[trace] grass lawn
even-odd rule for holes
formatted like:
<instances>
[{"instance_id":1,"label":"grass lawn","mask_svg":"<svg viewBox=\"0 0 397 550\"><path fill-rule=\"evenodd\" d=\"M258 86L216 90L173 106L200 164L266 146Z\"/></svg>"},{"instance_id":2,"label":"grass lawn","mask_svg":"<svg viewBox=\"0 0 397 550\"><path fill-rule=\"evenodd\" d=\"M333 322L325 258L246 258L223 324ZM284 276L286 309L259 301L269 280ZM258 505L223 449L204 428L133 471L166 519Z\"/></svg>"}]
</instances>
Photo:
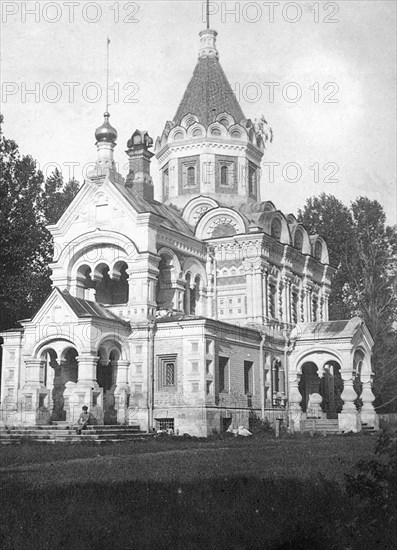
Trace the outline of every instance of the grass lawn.
<instances>
[{"instance_id":1,"label":"grass lawn","mask_svg":"<svg viewBox=\"0 0 397 550\"><path fill-rule=\"evenodd\" d=\"M374 436L358 435L349 436L309 437L287 436L276 439L272 437L212 439L204 440L176 438L150 439L102 445L51 445L29 444L1 449L0 465L2 534L1 548L54 549L190 549L316 549L366 548L387 550L388 543L382 533L367 542L358 534L347 540L344 525L352 519L352 505L343 489L344 474L360 459L373 457Z\"/></svg>"}]
</instances>

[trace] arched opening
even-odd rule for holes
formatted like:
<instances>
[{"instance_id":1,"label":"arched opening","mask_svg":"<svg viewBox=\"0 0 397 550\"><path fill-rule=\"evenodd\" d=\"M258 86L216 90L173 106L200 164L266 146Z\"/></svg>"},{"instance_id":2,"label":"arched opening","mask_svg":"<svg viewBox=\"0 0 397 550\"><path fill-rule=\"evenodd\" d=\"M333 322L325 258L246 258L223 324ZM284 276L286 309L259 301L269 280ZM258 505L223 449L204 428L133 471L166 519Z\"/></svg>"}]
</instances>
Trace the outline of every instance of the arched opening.
<instances>
[{"instance_id":1,"label":"arched opening","mask_svg":"<svg viewBox=\"0 0 397 550\"><path fill-rule=\"evenodd\" d=\"M228 166L224 165L221 166L220 175L220 182L222 186L228 186L229 183L228 178Z\"/></svg>"},{"instance_id":2,"label":"arched opening","mask_svg":"<svg viewBox=\"0 0 397 550\"><path fill-rule=\"evenodd\" d=\"M273 219L271 225L271 236L277 240L280 240L281 236L282 225L280 219L276 217L274 218Z\"/></svg>"},{"instance_id":3,"label":"arched opening","mask_svg":"<svg viewBox=\"0 0 397 550\"><path fill-rule=\"evenodd\" d=\"M76 296L83 299L100 303L107 305L120 305L128 303L129 290L127 269L129 268L125 261L120 261L115 264L111 275L108 264L102 263L95 268L94 274L89 266L85 265L79 267L76 276Z\"/></svg>"},{"instance_id":4,"label":"arched opening","mask_svg":"<svg viewBox=\"0 0 397 550\"><path fill-rule=\"evenodd\" d=\"M341 394L343 390L343 381L340 374L340 365L335 361L328 361L324 367L323 376L321 380L320 392L323 398L322 407L323 410L329 419L338 419L338 413L341 412L343 405L343 401L341 398Z\"/></svg>"},{"instance_id":5,"label":"arched opening","mask_svg":"<svg viewBox=\"0 0 397 550\"><path fill-rule=\"evenodd\" d=\"M64 392L66 383L71 382L76 383L78 378L78 365L77 358L78 354L75 348L69 348L63 352L61 358L58 358L57 354L53 348L48 348L41 354L41 365L43 370L42 379L45 386L50 392L48 407L51 412L51 421L62 421L66 420L66 411L64 408Z\"/></svg>"},{"instance_id":6,"label":"arched opening","mask_svg":"<svg viewBox=\"0 0 397 550\"><path fill-rule=\"evenodd\" d=\"M117 381L117 375L118 361L120 357L120 351L116 348L112 348L111 351L109 345L100 346L98 353L97 374L97 380L98 384L103 390L103 415L105 424L117 424L117 412L115 408L115 398L114 393Z\"/></svg>"},{"instance_id":7,"label":"arched opening","mask_svg":"<svg viewBox=\"0 0 397 550\"><path fill-rule=\"evenodd\" d=\"M255 167L253 166L249 166L248 175L248 187L249 197L256 199L257 197L257 172Z\"/></svg>"},{"instance_id":8,"label":"arched opening","mask_svg":"<svg viewBox=\"0 0 397 550\"><path fill-rule=\"evenodd\" d=\"M321 261L322 255L322 244L318 239L315 244L314 252L314 256L316 260Z\"/></svg>"},{"instance_id":9,"label":"arched opening","mask_svg":"<svg viewBox=\"0 0 397 550\"><path fill-rule=\"evenodd\" d=\"M233 236L236 234L236 230L231 224L227 223L221 223L216 226L212 233L211 238L226 237Z\"/></svg>"},{"instance_id":10,"label":"arched opening","mask_svg":"<svg viewBox=\"0 0 397 550\"><path fill-rule=\"evenodd\" d=\"M158 268L159 270L156 292L156 301L159 309L173 309L174 298L176 290L173 288L172 275L174 268L171 257L165 254L161 254Z\"/></svg>"},{"instance_id":11,"label":"arched opening","mask_svg":"<svg viewBox=\"0 0 397 550\"><path fill-rule=\"evenodd\" d=\"M118 262L115 266L113 270L113 277L111 281L111 304L115 304L119 305L128 303L128 296L129 292L128 277L127 271L128 267L125 262Z\"/></svg>"},{"instance_id":12,"label":"arched opening","mask_svg":"<svg viewBox=\"0 0 397 550\"><path fill-rule=\"evenodd\" d=\"M197 275L194 280L194 287L191 291L190 296L190 312L193 316L194 315L198 313L198 307L200 296L201 280L200 276Z\"/></svg>"},{"instance_id":13,"label":"arched opening","mask_svg":"<svg viewBox=\"0 0 397 550\"><path fill-rule=\"evenodd\" d=\"M96 301L103 304L112 304L112 284L111 279L109 275L109 267L105 264L101 264L95 269L96 291Z\"/></svg>"},{"instance_id":14,"label":"arched opening","mask_svg":"<svg viewBox=\"0 0 397 550\"><path fill-rule=\"evenodd\" d=\"M79 298L89 300L95 300L95 287L96 285L91 276L91 268L87 265L83 265L78 268L76 276L76 297Z\"/></svg>"},{"instance_id":15,"label":"arched opening","mask_svg":"<svg viewBox=\"0 0 397 550\"><path fill-rule=\"evenodd\" d=\"M185 314L189 314L190 312L191 296L190 298L191 292L191 274L187 273L185 277L185 283L184 304L184 310Z\"/></svg>"},{"instance_id":16,"label":"arched opening","mask_svg":"<svg viewBox=\"0 0 397 550\"><path fill-rule=\"evenodd\" d=\"M308 417L311 415L318 417L325 417L329 419L338 419L338 413L342 410L343 402L340 396L343 390L343 381L340 374L340 364L336 361L330 360L324 365L322 377L319 376L317 365L313 362L307 361L302 367L302 374L299 383L299 391L303 397L301 403L302 411L307 413ZM318 411L313 414L313 409L315 412L316 406ZM320 399L316 399L316 396L320 396Z\"/></svg>"},{"instance_id":17,"label":"arched opening","mask_svg":"<svg viewBox=\"0 0 397 550\"><path fill-rule=\"evenodd\" d=\"M299 391L302 396L301 408L303 412L307 412L308 405L311 394L320 394L320 386L321 382L318 373L318 369L316 364L312 362L306 362L302 367L302 374L299 383Z\"/></svg>"},{"instance_id":18,"label":"arched opening","mask_svg":"<svg viewBox=\"0 0 397 550\"><path fill-rule=\"evenodd\" d=\"M189 166L187 169L187 186L190 187L190 186L193 187L196 185L196 180L195 167L193 166Z\"/></svg>"},{"instance_id":19,"label":"arched opening","mask_svg":"<svg viewBox=\"0 0 397 550\"><path fill-rule=\"evenodd\" d=\"M294 246L297 250L302 251L303 245L303 234L301 230L297 230L295 231L294 240Z\"/></svg>"}]
</instances>

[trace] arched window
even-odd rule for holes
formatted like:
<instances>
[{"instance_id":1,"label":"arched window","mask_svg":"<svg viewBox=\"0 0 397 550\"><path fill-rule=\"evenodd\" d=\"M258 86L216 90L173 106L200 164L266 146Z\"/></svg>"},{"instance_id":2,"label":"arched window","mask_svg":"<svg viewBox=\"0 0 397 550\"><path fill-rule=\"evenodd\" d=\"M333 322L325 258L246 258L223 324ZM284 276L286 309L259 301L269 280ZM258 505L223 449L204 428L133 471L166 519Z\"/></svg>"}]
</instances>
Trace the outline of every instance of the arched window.
<instances>
[{"instance_id":1,"label":"arched window","mask_svg":"<svg viewBox=\"0 0 397 550\"><path fill-rule=\"evenodd\" d=\"M101 277L97 282L96 289L96 301L103 304L112 304L112 284L111 279L109 275L109 267L105 265L101 265L95 270L100 273Z\"/></svg>"},{"instance_id":2,"label":"arched window","mask_svg":"<svg viewBox=\"0 0 397 550\"><path fill-rule=\"evenodd\" d=\"M202 131L198 128L194 130L192 135L194 136L192 137L198 137L202 136Z\"/></svg>"},{"instance_id":3,"label":"arched window","mask_svg":"<svg viewBox=\"0 0 397 550\"><path fill-rule=\"evenodd\" d=\"M128 276L127 271L128 267L125 262L121 262L116 265L114 271L114 279L112 279L111 300L111 304L126 304L128 301L129 286L128 283Z\"/></svg>"},{"instance_id":4,"label":"arched window","mask_svg":"<svg viewBox=\"0 0 397 550\"><path fill-rule=\"evenodd\" d=\"M317 260L321 261L322 255L322 244L321 242L317 240L315 244L314 255L314 256Z\"/></svg>"},{"instance_id":5,"label":"arched window","mask_svg":"<svg viewBox=\"0 0 397 550\"><path fill-rule=\"evenodd\" d=\"M294 247L299 250L302 251L303 245L303 235L301 230L297 230L295 231L294 240Z\"/></svg>"},{"instance_id":6,"label":"arched window","mask_svg":"<svg viewBox=\"0 0 397 550\"><path fill-rule=\"evenodd\" d=\"M241 133L239 131L235 130L234 130L231 135L233 136L231 137L237 138L241 138Z\"/></svg>"},{"instance_id":7,"label":"arched window","mask_svg":"<svg viewBox=\"0 0 397 550\"><path fill-rule=\"evenodd\" d=\"M218 224L213 231L210 238L226 237L233 236L236 234L236 230L231 224L227 223L221 223L223 224Z\"/></svg>"},{"instance_id":8,"label":"arched window","mask_svg":"<svg viewBox=\"0 0 397 550\"><path fill-rule=\"evenodd\" d=\"M194 187L196 182L195 169L195 167L191 166L190 165L187 169L187 186L191 186Z\"/></svg>"},{"instance_id":9,"label":"arched window","mask_svg":"<svg viewBox=\"0 0 397 550\"><path fill-rule=\"evenodd\" d=\"M221 136L221 132L219 128L213 128L211 131L211 135L216 136Z\"/></svg>"},{"instance_id":10,"label":"arched window","mask_svg":"<svg viewBox=\"0 0 397 550\"><path fill-rule=\"evenodd\" d=\"M184 304L184 311L185 315L190 313L191 299L191 274L187 272L185 279L185 283Z\"/></svg>"},{"instance_id":11,"label":"arched window","mask_svg":"<svg viewBox=\"0 0 397 550\"><path fill-rule=\"evenodd\" d=\"M163 201L164 201L168 200L169 196L169 171L168 166L167 164L167 168L164 169L162 174L163 178Z\"/></svg>"},{"instance_id":12,"label":"arched window","mask_svg":"<svg viewBox=\"0 0 397 550\"><path fill-rule=\"evenodd\" d=\"M254 166L249 166L248 183L249 189L248 189L250 197L256 199L257 191L257 175L256 170Z\"/></svg>"},{"instance_id":13,"label":"arched window","mask_svg":"<svg viewBox=\"0 0 397 550\"><path fill-rule=\"evenodd\" d=\"M220 174L221 178L221 185L226 186L228 185L228 168L226 165L222 165L224 166L221 166L221 170Z\"/></svg>"},{"instance_id":14,"label":"arched window","mask_svg":"<svg viewBox=\"0 0 397 550\"><path fill-rule=\"evenodd\" d=\"M280 240L281 236L281 233L282 227L280 219L276 217L274 218L273 218L271 226L271 236L276 239L279 240Z\"/></svg>"},{"instance_id":15,"label":"arched window","mask_svg":"<svg viewBox=\"0 0 397 550\"><path fill-rule=\"evenodd\" d=\"M221 118L223 119L219 120L220 124L222 124L227 127L228 127L229 124L227 119L225 118Z\"/></svg>"},{"instance_id":16,"label":"arched window","mask_svg":"<svg viewBox=\"0 0 397 550\"><path fill-rule=\"evenodd\" d=\"M176 132L174 135L174 140L182 140L183 138L183 133L181 132Z\"/></svg>"}]
</instances>

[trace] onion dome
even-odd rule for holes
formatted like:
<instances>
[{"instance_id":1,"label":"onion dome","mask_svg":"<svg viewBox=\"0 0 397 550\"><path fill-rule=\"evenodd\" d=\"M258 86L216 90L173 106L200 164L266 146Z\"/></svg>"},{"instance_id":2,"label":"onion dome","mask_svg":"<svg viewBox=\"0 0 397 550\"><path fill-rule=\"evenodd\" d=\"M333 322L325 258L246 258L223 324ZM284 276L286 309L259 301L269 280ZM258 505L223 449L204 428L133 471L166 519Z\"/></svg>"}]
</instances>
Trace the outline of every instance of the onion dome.
<instances>
[{"instance_id":1,"label":"onion dome","mask_svg":"<svg viewBox=\"0 0 397 550\"><path fill-rule=\"evenodd\" d=\"M104 121L102 125L96 129L95 133L95 137L97 142L105 142L114 143L117 138L117 131L110 125L109 120L110 115L107 111L104 114Z\"/></svg>"}]
</instances>

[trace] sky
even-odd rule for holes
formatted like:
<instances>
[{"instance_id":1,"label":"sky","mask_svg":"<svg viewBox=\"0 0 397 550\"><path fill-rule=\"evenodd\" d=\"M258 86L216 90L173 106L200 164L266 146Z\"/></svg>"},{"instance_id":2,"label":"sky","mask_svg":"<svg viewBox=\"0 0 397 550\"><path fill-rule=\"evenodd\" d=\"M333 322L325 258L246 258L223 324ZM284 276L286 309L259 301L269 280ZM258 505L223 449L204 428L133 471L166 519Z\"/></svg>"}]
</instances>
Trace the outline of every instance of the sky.
<instances>
[{"instance_id":1,"label":"sky","mask_svg":"<svg viewBox=\"0 0 397 550\"><path fill-rule=\"evenodd\" d=\"M274 140L265 150L261 187L262 200L272 200L285 214L298 212L307 198L324 192L335 195L347 205L360 195L378 200L385 209L388 224L397 224L396 156L396 2L384 0L324 2L288 2L210 1L211 27L218 31L217 45L222 66L247 118L258 119L263 114L274 132ZM147 130L154 139L162 132L165 122L172 119L195 67L199 45L199 32L204 29L203 2L192 0L97 1L19 2L2 0L1 110L5 117L4 134L18 143L21 152L33 156L48 176L57 165L67 181L71 175L82 182L90 163L96 160L94 129L102 123L106 103L106 40L110 38L109 107L112 125L119 131L115 157L122 174L127 174L126 143L136 128ZM152 163L152 176L157 172L155 158Z\"/></svg>"}]
</instances>

